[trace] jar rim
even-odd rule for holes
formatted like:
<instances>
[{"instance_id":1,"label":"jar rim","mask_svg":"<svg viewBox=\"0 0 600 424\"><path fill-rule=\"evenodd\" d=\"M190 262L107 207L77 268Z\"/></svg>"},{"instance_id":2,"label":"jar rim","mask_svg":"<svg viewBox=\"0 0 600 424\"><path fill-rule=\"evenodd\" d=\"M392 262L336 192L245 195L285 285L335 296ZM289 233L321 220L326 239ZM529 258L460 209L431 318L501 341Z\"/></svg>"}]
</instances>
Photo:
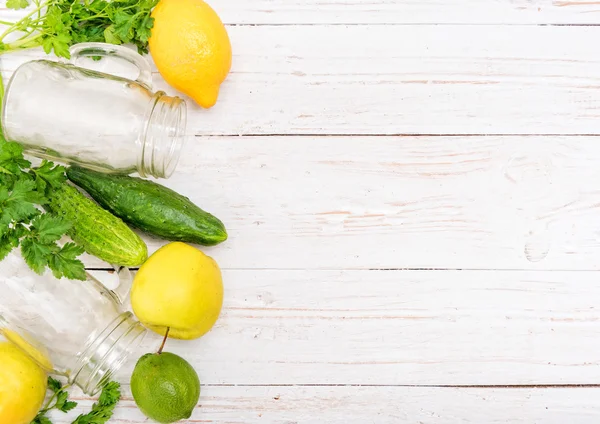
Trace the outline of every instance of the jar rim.
<instances>
[{"instance_id":1,"label":"jar rim","mask_svg":"<svg viewBox=\"0 0 600 424\"><path fill-rule=\"evenodd\" d=\"M167 96L165 92L160 91L154 94L152 105L148 110L145 127L141 135L140 146L140 151L138 163L138 172L142 177L151 176L158 178L169 178L176 169L184 143L187 120L187 110L185 101L178 97Z\"/></svg>"},{"instance_id":2,"label":"jar rim","mask_svg":"<svg viewBox=\"0 0 600 424\"><path fill-rule=\"evenodd\" d=\"M77 385L87 394L92 396L98 393L102 388L121 367L143 340L148 331L133 317L132 312L125 312L118 317L90 343L86 350L79 355L77 369L70 380Z\"/></svg>"}]
</instances>

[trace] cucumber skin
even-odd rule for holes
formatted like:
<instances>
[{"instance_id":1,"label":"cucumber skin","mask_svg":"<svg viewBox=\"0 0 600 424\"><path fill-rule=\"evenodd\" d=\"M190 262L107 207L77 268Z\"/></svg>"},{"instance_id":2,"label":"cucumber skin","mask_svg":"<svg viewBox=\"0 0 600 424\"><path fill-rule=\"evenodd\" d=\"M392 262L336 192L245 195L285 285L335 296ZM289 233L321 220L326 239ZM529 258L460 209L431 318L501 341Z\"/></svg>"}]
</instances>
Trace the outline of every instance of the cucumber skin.
<instances>
[{"instance_id":1,"label":"cucumber skin","mask_svg":"<svg viewBox=\"0 0 600 424\"><path fill-rule=\"evenodd\" d=\"M157 237L167 240L193 243L208 246L219 244L227 239L227 232L222 222L216 217L201 209L184 196L168 188L148 180L124 175L107 174L76 167L72 167L67 170L67 177L74 183L83 189L102 206L132 226Z\"/></svg>"},{"instance_id":2,"label":"cucumber skin","mask_svg":"<svg viewBox=\"0 0 600 424\"><path fill-rule=\"evenodd\" d=\"M93 255L113 265L136 266L143 264L148 256L147 247L143 240L126 225L122 220L103 209L85 196L74 187L64 183L60 188L53 189L49 195L49 203L45 206L49 211L70 221L74 225L67 234L88 253Z\"/></svg>"}]
</instances>

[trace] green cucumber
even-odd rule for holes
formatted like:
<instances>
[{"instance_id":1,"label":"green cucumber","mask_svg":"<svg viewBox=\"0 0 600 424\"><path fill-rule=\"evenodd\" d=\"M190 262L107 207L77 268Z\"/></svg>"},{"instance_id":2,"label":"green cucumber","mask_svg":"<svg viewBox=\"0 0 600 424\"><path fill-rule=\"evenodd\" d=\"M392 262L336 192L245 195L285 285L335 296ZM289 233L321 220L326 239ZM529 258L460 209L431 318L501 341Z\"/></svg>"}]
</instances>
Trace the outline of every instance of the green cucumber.
<instances>
[{"instance_id":1,"label":"green cucumber","mask_svg":"<svg viewBox=\"0 0 600 424\"><path fill-rule=\"evenodd\" d=\"M45 206L50 212L65 218L73 224L71 230L67 233L76 243L84 248L86 252L114 265L129 266L137 266L143 264L148 256L147 246L142 239L121 220L99 206L74 187L68 184L64 184L59 188L53 188L48 195L49 203Z\"/></svg>"},{"instance_id":2,"label":"green cucumber","mask_svg":"<svg viewBox=\"0 0 600 424\"><path fill-rule=\"evenodd\" d=\"M129 224L150 234L167 240L194 243L209 246L219 244L227 239L227 232L222 222L214 216L198 207L187 198L170 189L156 183L138 178L121 175L107 174L76 167L72 167L67 170L67 176L71 181L83 189L102 206Z\"/></svg>"}]
</instances>

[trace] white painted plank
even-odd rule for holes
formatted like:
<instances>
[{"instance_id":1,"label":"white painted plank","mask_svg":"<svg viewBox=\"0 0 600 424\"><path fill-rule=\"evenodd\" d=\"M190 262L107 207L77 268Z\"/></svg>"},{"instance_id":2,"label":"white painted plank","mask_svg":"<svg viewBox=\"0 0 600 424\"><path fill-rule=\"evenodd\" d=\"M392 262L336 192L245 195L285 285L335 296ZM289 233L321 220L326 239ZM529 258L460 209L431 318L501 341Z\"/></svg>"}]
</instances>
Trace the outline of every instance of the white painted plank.
<instances>
[{"instance_id":1,"label":"white painted plank","mask_svg":"<svg viewBox=\"0 0 600 424\"><path fill-rule=\"evenodd\" d=\"M193 341L169 340L166 349L184 357L196 367L204 384L261 385L280 384L443 385L595 384L600 377L597 342L600 338L600 311L597 306L600 295L597 272L435 271L394 271L224 270L225 300L223 312L214 329L203 338ZM119 374L119 381L127 382L138 356L159 349L162 338L154 334Z\"/></svg>"},{"instance_id":2,"label":"white painted plank","mask_svg":"<svg viewBox=\"0 0 600 424\"><path fill-rule=\"evenodd\" d=\"M197 134L246 134L250 133L321 134L427 134L600 133L600 124L598 119L600 62L595 47L587 41L600 37L600 27L513 27L449 26L315 27L298 26L294 27L240 27L230 29L236 53L233 72L223 88L219 105L208 112L194 110L190 115L190 130Z\"/></svg>"},{"instance_id":3,"label":"white painted plank","mask_svg":"<svg viewBox=\"0 0 600 424\"><path fill-rule=\"evenodd\" d=\"M534 423L553 424L595 424L600 417L600 408L597 401L600 392L599 388L578 388L574 389L556 388L496 388L492 389L470 388L360 387L218 387L205 386L202 390L200 405L195 409L191 418L181 423L262 424L361 424L370 423L385 424L500 424L511 423L530 424ZM136 407L130 396L121 402L110 424L144 424L149 422ZM69 424L77 414L89 410L92 402L88 400L79 400L80 406L66 417L62 414L53 414L54 424Z\"/></svg>"},{"instance_id":4,"label":"white painted plank","mask_svg":"<svg viewBox=\"0 0 600 424\"><path fill-rule=\"evenodd\" d=\"M224 221L230 236L227 242L205 250L225 268L367 269L375 268L566 269L600 270L600 222L597 217L600 194L593 181L600 181L600 145L595 137L199 137L189 141L175 175L162 183L180 192ZM151 252L163 244L160 240L148 239ZM88 260L88 266L103 266L96 260Z\"/></svg>"},{"instance_id":5,"label":"white painted plank","mask_svg":"<svg viewBox=\"0 0 600 424\"><path fill-rule=\"evenodd\" d=\"M209 2L226 23L237 24L410 24L436 24L443 23L464 24L548 24L552 23L565 24L575 23L597 24L600 11L600 6L597 2L586 0L447 0L441 1L429 0L298 0L274 1L270 0L210 0Z\"/></svg>"},{"instance_id":6,"label":"white painted plank","mask_svg":"<svg viewBox=\"0 0 600 424\"><path fill-rule=\"evenodd\" d=\"M414 422L431 414L429 422L487 422L562 423L567 415L573 423L591 423L598 413L596 389L476 389L397 387L299 387L295 385L461 385L574 384L594 383L600 378L595 342L600 334L597 300L600 294L597 272L339 271L225 271L226 294L224 312L213 331L199 341L169 341L166 349L185 357L197 370L204 385L201 407L195 411L192 420L223 422L309 422L313 416L324 422L359 422L366 417L379 417L374 422ZM112 422L145 423L124 386L125 399ZM147 340L139 354L157 349L159 336ZM119 375L120 382L127 383L134 360ZM84 400L73 415L89 409L91 402ZM239 387L235 385L290 385L295 387Z\"/></svg>"},{"instance_id":7,"label":"white painted plank","mask_svg":"<svg viewBox=\"0 0 600 424\"><path fill-rule=\"evenodd\" d=\"M586 0L445 0L441 2L434 0L279 0L209 0L208 2L216 11L224 23L236 25L285 24L597 24L600 6L597 2ZM0 4L0 14L6 18L15 18L21 15L20 11L9 10L4 7L6 2L2 0Z\"/></svg>"},{"instance_id":8,"label":"white painted plank","mask_svg":"<svg viewBox=\"0 0 600 424\"><path fill-rule=\"evenodd\" d=\"M600 61L594 44L588 41L600 38L600 27L468 26L413 25L409 26L287 26L229 27L235 54L232 72L224 86L217 106L207 111L190 105L188 132L192 134L523 134L600 134L599 106L600 102ZM32 58L31 54L15 58L2 56L2 66L7 76L16 67L16 61ZM175 92L156 74L155 87Z\"/></svg>"}]
</instances>

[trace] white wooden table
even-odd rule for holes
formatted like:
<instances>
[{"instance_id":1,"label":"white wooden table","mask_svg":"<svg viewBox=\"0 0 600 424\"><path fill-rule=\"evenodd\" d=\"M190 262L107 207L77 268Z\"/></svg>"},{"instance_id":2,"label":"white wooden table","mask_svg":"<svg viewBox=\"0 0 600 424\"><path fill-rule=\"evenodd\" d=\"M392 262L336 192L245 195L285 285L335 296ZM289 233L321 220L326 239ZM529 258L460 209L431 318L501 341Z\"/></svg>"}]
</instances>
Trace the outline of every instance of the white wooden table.
<instances>
[{"instance_id":1,"label":"white wooden table","mask_svg":"<svg viewBox=\"0 0 600 424\"><path fill-rule=\"evenodd\" d=\"M600 418L600 53L600 3L581 0L215 0L211 3L227 24L234 48L234 66L216 107L206 112L190 106L189 131L193 135L175 175L165 182L226 222L231 239L221 246L205 249L223 268L226 293L223 314L212 333L194 342L169 341L168 349L187 358L197 368L203 384L201 402L188 423L422 423L427 424L454 423L597 423ZM135 406L127 385L112 424L148 423ZM41 55L33 51L14 59L1 59L5 78L18 61ZM68 418L89 409L93 400L75 392L80 405ZM175 93L155 74L156 86ZM145 342L149 351L156 348L158 337ZM67 424L72 420L56 415L54 423ZM102 269L106 265L89 259L88 266ZM153 252L160 245L149 240Z\"/></svg>"}]
</instances>

